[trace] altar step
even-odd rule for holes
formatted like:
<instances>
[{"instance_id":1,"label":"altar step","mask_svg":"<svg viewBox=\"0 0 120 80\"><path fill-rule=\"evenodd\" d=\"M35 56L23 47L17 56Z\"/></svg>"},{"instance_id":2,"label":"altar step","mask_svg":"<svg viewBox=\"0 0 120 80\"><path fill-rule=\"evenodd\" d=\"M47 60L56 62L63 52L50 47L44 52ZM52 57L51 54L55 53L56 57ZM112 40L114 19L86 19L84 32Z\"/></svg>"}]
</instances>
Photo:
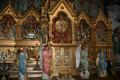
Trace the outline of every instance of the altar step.
<instances>
[{"instance_id":1,"label":"altar step","mask_svg":"<svg viewBox=\"0 0 120 80\"><path fill-rule=\"evenodd\" d=\"M90 74L97 74L97 68L95 62L90 62L89 64L89 68Z\"/></svg>"},{"instance_id":2,"label":"altar step","mask_svg":"<svg viewBox=\"0 0 120 80\"><path fill-rule=\"evenodd\" d=\"M27 66L27 77L29 78L33 78L38 77L36 78L41 77L42 77L42 71L39 66L36 66L36 62L34 61L30 62L32 61L28 61ZM19 76L18 71L11 71L9 77L10 78L18 78Z\"/></svg>"},{"instance_id":3,"label":"altar step","mask_svg":"<svg viewBox=\"0 0 120 80\"><path fill-rule=\"evenodd\" d=\"M28 78L37 77L42 77L42 70L39 71L35 70L37 71L33 70L35 71L27 71L27 74ZM9 77L10 78L18 78L19 77L18 72L19 71L11 71Z\"/></svg>"},{"instance_id":4,"label":"altar step","mask_svg":"<svg viewBox=\"0 0 120 80\"><path fill-rule=\"evenodd\" d=\"M113 68L115 73L120 75L120 62L117 62L116 64L115 62Z\"/></svg>"}]
</instances>

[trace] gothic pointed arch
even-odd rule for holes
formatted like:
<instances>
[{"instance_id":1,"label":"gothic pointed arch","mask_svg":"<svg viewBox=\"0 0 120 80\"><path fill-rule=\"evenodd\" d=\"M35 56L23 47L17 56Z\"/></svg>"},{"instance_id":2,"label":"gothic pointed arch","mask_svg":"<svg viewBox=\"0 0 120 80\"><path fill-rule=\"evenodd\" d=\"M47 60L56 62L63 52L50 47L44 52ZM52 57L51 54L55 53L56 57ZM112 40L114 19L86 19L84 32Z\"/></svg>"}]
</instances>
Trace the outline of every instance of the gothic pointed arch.
<instances>
[{"instance_id":1,"label":"gothic pointed arch","mask_svg":"<svg viewBox=\"0 0 120 80\"><path fill-rule=\"evenodd\" d=\"M13 17L17 17L17 16L14 10L11 5L12 4L8 4L2 11L0 14L2 16L7 15L5 14L9 14L13 16Z\"/></svg>"},{"instance_id":2,"label":"gothic pointed arch","mask_svg":"<svg viewBox=\"0 0 120 80\"><path fill-rule=\"evenodd\" d=\"M108 20L104 15L102 11L100 9L100 12L97 17L95 21L96 21L95 25L95 29L96 31L95 32L96 36L95 34L96 40L96 42L104 42L108 41L108 36L109 26L108 26L109 24Z\"/></svg>"},{"instance_id":3,"label":"gothic pointed arch","mask_svg":"<svg viewBox=\"0 0 120 80\"><path fill-rule=\"evenodd\" d=\"M34 16L38 22L39 20L40 22L40 17L38 13L35 9L34 7L30 7L24 14L23 16L23 20L24 20L30 16Z\"/></svg>"},{"instance_id":4,"label":"gothic pointed arch","mask_svg":"<svg viewBox=\"0 0 120 80\"><path fill-rule=\"evenodd\" d=\"M67 43L71 43L75 42L74 39L75 35L74 37L74 28L75 20L74 22L76 15L73 9L71 9L71 6L67 4L68 3L64 0L60 0L54 8L50 11L49 12L49 16L50 20L49 25L50 23L50 33L49 31L50 35L52 32L52 36L51 34L50 36L53 43L54 41L53 37L55 37L55 35L53 35L53 33L55 30L53 27L54 23L55 25L55 20L59 19L60 21L60 17L59 14L64 13L65 14L64 17L65 15L64 20L68 21L67 22L66 24L68 25L69 24L70 25L68 29L65 30L70 32L68 33L66 32L65 32L67 36L69 34L71 36L67 39L69 40L65 39L68 40L64 42L64 41L62 42ZM59 40L61 38L57 39ZM59 41L57 41L58 44ZM57 35L56 37L58 37ZM54 42L56 43L56 41ZM65 38L65 35L64 36Z\"/></svg>"},{"instance_id":5,"label":"gothic pointed arch","mask_svg":"<svg viewBox=\"0 0 120 80\"><path fill-rule=\"evenodd\" d=\"M77 43L82 42L91 42L91 32L90 19L89 18L84 11L82 11L79 16L78 19L78 24L75 28L75 32L76 36L75 39Z\"/></svg>"}]
</instances>

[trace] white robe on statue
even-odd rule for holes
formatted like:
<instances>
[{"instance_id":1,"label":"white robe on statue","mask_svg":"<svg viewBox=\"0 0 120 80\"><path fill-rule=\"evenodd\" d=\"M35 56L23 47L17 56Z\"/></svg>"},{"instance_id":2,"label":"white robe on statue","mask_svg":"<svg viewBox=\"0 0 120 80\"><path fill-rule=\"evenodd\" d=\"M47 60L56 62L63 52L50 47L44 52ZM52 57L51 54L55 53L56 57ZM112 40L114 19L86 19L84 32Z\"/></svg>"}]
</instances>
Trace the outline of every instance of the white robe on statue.
<instances>
[{"instance_id":1,"label":"white robe on statue","mask_svg":"<svg viewBox=\"0 0 120 80\"><path fill-rule=\"evenodd\" d=\"M80 50L81 52L80 47L79 45L76 49L76 68L78 68L80 63Z\"/></svg>"}]
</instances>

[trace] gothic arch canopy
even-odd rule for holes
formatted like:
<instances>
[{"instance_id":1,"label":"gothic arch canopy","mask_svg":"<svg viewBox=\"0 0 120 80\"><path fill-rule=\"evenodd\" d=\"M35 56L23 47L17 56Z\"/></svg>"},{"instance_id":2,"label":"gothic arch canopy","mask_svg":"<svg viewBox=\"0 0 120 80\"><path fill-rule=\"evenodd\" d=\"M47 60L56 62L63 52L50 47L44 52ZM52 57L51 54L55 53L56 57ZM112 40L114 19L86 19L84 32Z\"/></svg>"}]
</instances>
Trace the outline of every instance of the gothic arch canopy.
<instances>
[{"instance_id":1,"label":"gothic arch canopy","mask_svg":"<svg viewBox=\"0 0 120 80\"><path fill-rule=\"evenodd\" d=\"M99 42L104 42L108 41L109 37L110 37L109 34L109 30L111 26L110 25L109 19L106 18L101 10L100 11L100 12L97 17L96 17L94 26L96 31L96 41Z\"/></svg>"},{"instance_id":2,"label":"gothic arch canopy","mask_svg":"<svg viewBox=\"0 0 120 80\"><path fill-rule=\"evenodd\" d=\"M57 17L53 19L52 30L52 35L53 35L52 39L54 43L71 43L72 41L72 33L71 35L72 29L71 22L65 13L61 12L59 13L58 13Z\"/></svg>"},{"instance_id":3,"label":"gothic arch canopy","mask_svg":"<svg viewBox=\"0 0 120 80\"><path fill-rule=\"evenodd\" d=\"M11 14L5 14L1 20L0 23L0 39L10 40L14 40L16 36L16 29L15 24L16 26L16 21L15 20Z\"/></svg>"},{"instance_id":4,"label":"gothic arch canopy","mask_svg":"<svg viewBox=\"0 0 120 80\"><path fill-rule=\"evenodd\" d=\"M77 21L78 25L77 23L77 26L75 26L75 39L77 43L82 42L91 42L91 31L92 27L91 24L90 19L84 11L82 11L79 15Z\"/></svg>"},{"instance_id":5,"label":"gothic arch canopy","mask_svg":"<svg viewBox=\"0 0 120 80\"><path fill-rule=\"evenodd\" d=\"M75 16L76 16L74 11L69 7L72 7L68 5L65 0L60 0L53 10L49 12L50 17L50 21L51 21L56 17L59 12L64 12L66 15L67 13L67 15L72 22L74 22Z\"/></svg>"},{"instance_id":6,"label":"gothic arch canopy","mask_svg":"<svg viewBox=\"0 0 120 80\"><path fill-rule=\"evenodd\" d=\"M13 17L17 17L17 16L12 7L9 3L3 10L0 14L0 16L5 16L3 15L9 14L13 16Z\"/></svg>"},{"instance_id":7,"label":"gothic arch canopy","mask_svg":"<svg viewBox=\"0 0 120 80\"><path fill-rule=\"evenodd\" d=\"M23 16L23 21L24 21L30 16L34 16L38 22L39 20L40 22L40 16L39 15L33 7L31 7L28 11L27 10Z\"/></svg>"},{"instance_id":8,"label":"gothic arch canopy","mask_svg":"<svg viewBox=\"0 0 120 80\"><path fill-rule=\"evenodd\" d=\"M109 28L108 23L109 25L108 21L109 21L105 16L101 10L100 11L98 15L95 20L96 24L95 22L95 26L100 22L98 21L103 21L104 23L107 27L108 30Z\"/></svg>"},{"instance_id":9,"label":"gothic arch canopy","mask_svg":"<svg viewBox=\"0 0 120 80\"><path fill-rule=\"evenodd\" d=\"M78 23L81 23L79 22L83 19L88 23L86 24L90 24L90 19L86 13L84 12L86 11L82 11L79 15L78 19ZM90 27L91 29L91 26Z\"/></svg>"}]
</instances>

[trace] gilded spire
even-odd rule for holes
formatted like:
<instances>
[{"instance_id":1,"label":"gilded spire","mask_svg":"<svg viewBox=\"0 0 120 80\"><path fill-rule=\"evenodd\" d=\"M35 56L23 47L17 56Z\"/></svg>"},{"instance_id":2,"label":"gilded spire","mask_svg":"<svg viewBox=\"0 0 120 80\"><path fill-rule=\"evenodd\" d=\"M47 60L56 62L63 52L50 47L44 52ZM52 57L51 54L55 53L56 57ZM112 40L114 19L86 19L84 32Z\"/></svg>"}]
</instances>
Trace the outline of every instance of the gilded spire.
<instances>
[{"instance_id":1,"label":"gilded spire","mask_svg":"<svg viewBox=\"0 0 120 80\"><path fill-rule=\"evenodd\" d=\"M45 7L47 10L50 0L47 0L45 6Z\"/></svg>"}]
</instances>

